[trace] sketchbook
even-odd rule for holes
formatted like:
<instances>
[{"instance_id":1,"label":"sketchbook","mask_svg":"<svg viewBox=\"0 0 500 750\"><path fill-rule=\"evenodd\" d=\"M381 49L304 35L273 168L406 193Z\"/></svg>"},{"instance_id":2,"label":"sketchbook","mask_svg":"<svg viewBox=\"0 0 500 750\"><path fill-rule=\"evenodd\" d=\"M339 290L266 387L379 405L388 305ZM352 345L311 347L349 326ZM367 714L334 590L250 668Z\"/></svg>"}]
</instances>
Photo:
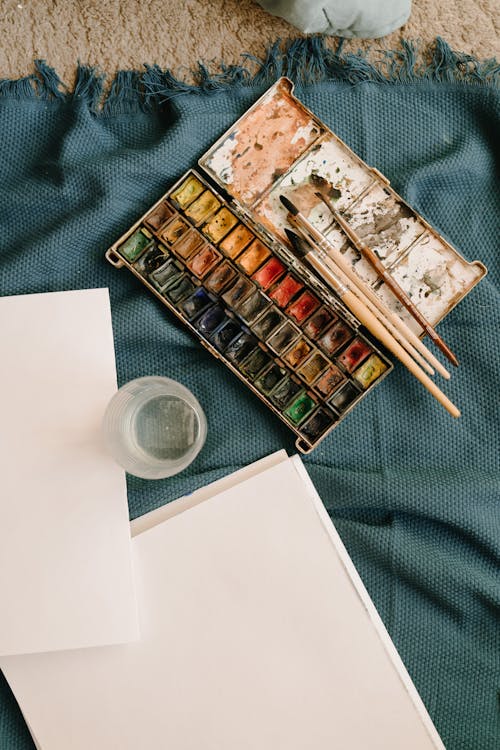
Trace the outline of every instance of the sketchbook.
<instances>
[{"instance_id":1,"label":"sketchbook","mask_svg":"<svg viewBox=\"0 0 500 750\"><path fill-rule=\"evenodd\" d=\"M331 750L334 746L351 750L443 750L443 745L300 459L280 453L238 474L155 512L136 523L132 543L142 638L140 642L110 647L1 658L0 665L21 707L39 750L158 750L163 747L178 750Z\"/></svg>"}]
</instances>

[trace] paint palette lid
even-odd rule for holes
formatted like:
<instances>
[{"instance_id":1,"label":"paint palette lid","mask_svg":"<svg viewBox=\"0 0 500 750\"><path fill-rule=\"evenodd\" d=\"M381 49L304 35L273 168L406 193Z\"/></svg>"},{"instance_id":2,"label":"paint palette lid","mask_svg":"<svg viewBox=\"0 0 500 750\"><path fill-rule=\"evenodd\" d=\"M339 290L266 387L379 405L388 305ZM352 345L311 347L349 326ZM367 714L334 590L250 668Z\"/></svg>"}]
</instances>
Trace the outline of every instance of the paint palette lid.
<instances>
[{"instance_id":1,"label":"paint palette lid","mask_svg":"<svg viewBox=\"0 0 500 750\"><path fill-rule=\"evenodd\" d=\"M262 198L279 176L283 175L302 154L315 142L325 129L313 114L300 105L292 94L293 84L288 78L281 78L219 139L199 161L200 166L243 206L251 207Z\"/></svg>"},{"instance_id":2,"label":"paint palette lid","mask_svg":"<svg viewBox=\"0 0 500 750\"><path fill-rule=\"evenodd\" d=\"M199 159L199 165L228 194L266 239L288 246L285 228L289 227L288 214L279 198L284 194L328 239L351 263L354 271L379 294L385 304L419 335L423 332L408 312L404 310L385 285L379 286L376 274L336 223L317 192L330 199L352 228L376 253L384 265L432 325L440 321L486 274L486 267L478 261L468 262L389 186L389 181L377 169L368 165L293 95L293 84L288 78L281 78Z\"/></svg>"}]
</instances>

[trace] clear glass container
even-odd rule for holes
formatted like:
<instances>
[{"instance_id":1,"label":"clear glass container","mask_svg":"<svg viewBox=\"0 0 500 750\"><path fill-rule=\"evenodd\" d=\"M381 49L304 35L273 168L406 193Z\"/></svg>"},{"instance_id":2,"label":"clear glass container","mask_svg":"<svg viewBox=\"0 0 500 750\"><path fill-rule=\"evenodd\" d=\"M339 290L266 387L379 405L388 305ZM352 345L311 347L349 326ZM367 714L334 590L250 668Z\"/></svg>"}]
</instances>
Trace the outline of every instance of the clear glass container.
<instances>
[{"instance_id":1,"label":"clear glass container","mask_svg":"<svg viewBox=\"0 0 500 750\"><path fill-rule=\"evenodd\" d=\"M120 388L108 404L103 420L103 429L107 446L112 456L128 473L142 478L159 479L174 475L187 467L199 453L205 441L207 428L206 417L197 399L186 387L171 379L160 376L147 376L130 381Z\"/></svg>"}]
</instances>

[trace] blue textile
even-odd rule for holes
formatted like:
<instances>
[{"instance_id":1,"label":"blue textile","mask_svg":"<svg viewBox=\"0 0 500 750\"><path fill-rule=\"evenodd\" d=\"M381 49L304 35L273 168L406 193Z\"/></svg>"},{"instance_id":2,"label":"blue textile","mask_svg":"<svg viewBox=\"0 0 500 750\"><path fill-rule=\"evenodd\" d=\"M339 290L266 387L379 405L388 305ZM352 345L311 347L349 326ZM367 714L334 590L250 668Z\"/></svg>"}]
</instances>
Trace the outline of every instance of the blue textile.
<instances>
[{"instance_id":1,"label":"blue textile","mask_svg":"<svg viewBox=\"0 0 500 750\"><path fill-rule=\"evenodd\" d=\"M258 0L260 5L274 15L282 17L305 33L320 33L349 38L377 38L387 35L407 22L411 9L411 0Z\"/></svg>"},{"instance_id":2,"label":"blue textile","mask_svg":"<svg viewBox=\"0 0 500 750\"><path fill-rule=\"evenodd\" d=\"M105 250L247 109L279 73L286 72L298 79L297 95L367 162L387 174L395 188L470 260L478 258L489 267L489 276L440 324L440 331L462 363L444 390L463 411L461 419L454 421L400 365L304 462L367 587L448 750L499 750L500 638L499 369L498 329L500 325L498 236L500 208L495 169L499 156L499 99L493 62L482 66L438 43L432 64L418 68L414 47L409 46L387 58L385 68L339 53L328 55L315 40L295 43L282 57L275 48L253 78L238 66L212 74L200 67L198 87L180 83L169 73L150 68L143 76L125 72L118 77L103 112L95 111L101 90L97 73L80 68L75 92L63 95L51 70L40 64L37 79L0 83L1 220L0 289L2 295L109 286L120 384L143 374L164 374L186 384L196 394L206 412L209 426L207 444L193 466L175 478L153 482L128 477L130 513L133 518L280 448L295 451L292 433L220 363L216 361L129 272L112 268L104 259ZM0 750L29 750L34 746L8 686L0 676Z\"/></svg>"}]
</instances>

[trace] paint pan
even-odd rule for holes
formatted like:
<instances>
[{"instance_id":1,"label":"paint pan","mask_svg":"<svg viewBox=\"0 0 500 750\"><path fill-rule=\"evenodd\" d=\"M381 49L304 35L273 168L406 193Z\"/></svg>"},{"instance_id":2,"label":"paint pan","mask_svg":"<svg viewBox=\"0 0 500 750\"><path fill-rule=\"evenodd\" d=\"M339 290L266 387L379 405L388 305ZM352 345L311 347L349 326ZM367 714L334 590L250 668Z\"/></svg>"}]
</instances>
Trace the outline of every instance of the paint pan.
<instances>
[{"instance_id":1,"label":"paint pan","mask_svg":"<svg viewBox=\"0 0 500 750\"><path fill-rule=\"evenodd\" d=\"M253 330L261 339L265 340L285 322L285 317L276 308L272 308L260 316L253 326Z\"/></svg>"},{"instance_id":2,"label":"paint pan","mask_svg":"<svg viewBox=\"0 0 500 750\"><path fill-rule=\"evenodd\" d=\"M283 308L297 295L299 291L303 289L303 284L291 275L287 275L283 280L274 287L270 294L270 298L280 307Z\"/></svg>"},{"instance_id":3,"label":"paint pan","mask_svg":"<svg viewBox=\"0 0 500 750\"><path fill-rule=\"evenodd\" d=\"M194 175L190 174L182 183L179 187L170 194L170 199L181 209L185 209L204 192L205 188L201 181L197 179Z\"/></svg>"},{"instance_id":4,"label":"paint pan","mask_svg":"<svg viewBox=\"0 0 500 750\"><path fill-rule=\"evenodd\" d=\"M214 305L207 310L196 320L194 324L197 330L205 337L207 337L215 331L223 321L225 317L224 309L218 305Z\"/></svg>"},{"instance_id":5,"label":"paint pan","mask_svg":"<svg viewBox=\"0 0 500 750\"><path fill-rule=\"evenodd\" d=\"M183 275L177 280L171 284L164 290L163 294L171 303L175 305L191 295L195 289L195 285L187 275Z\"/></svg>"},{"instance_id":6,"label":"paint pan","mask_svg":"<svg viewBox=\"0 0 500 750\"><path fill-rule=\"evenodd\" d=\"M325 329L332 323L337 320L337 316L325 307L323 307L315 313L304 323L303 328L304 333L313 340L316 340Z\"/></svg>"},{"instance_id":7,"label":"paint pan","mask_svg":"<svg viewBox=\"0 0 500 750\"><path fill-rule=\"evenodd\" d=\"M185 215L197 226L204 223L220 207L221 203L211 191L206 190L185 210Z\"/></svg>"},{"instance_id":8,"label":"paint pan","mask_svg":"<svg viewBox=\"0 0 500 750\"><path fill-rule=\"evenodd\" d=\"M372 353L371 347L361 337L356 337L343 351L342 353L337 356L337 360L348 372L352 372L358 365Z\"/></svg>"},{"instance_id":9,"label":"paint pan","mask_svg":"<svg viewBox=\"0 0 500 750\"><path fill-rule=\"evenodd\" d=\"M191 228L176 241L172 244L171 251L183 260L186 260L194 254L205 244L203 239L195 229Z\"/></svg>"},{"instance_id":10,"label":"paint pan","mask_svg":"<svg viewBox=\"0 0 500 750\"><path fill-rule=\"evenodd\" d=\"M354 334L352 330L342 321L338 321L331 326L330 326L324 334L319 338L318 343L319 345L327 355L332 355L343 346L346 342L350 340Z\"/></svg>"},{"instance_id":11,"label":"paint pan","mask_svg":"<svg viewBox=\"0 0 500 750\"><path fill-rule=\"evenodd\" d=\"M291 346L284 356L284 361L288 363L293 369L298 368L310 353L313 347L303 338L301 338Z\"/></svg>"},{"instance_id":12,"label":"paint pan","mask_svg":"<svg viewBox=\"0 0 500 750\"><path fill-rule=\"evenodd\" d=\"M182 276L183 272L183 266L177 261L172 258L170 258L161 266L151 273L150 278L151 282L159 291L163 291L167 286L172 284Z\"/></svg>"},{"instance_id":13,"label":"paint pan","mask_svg":"<svg viewBox=\"0 0 500 750\"><path fill-rule=\"evenodd\" d=\"M346 376L334 365L330 365L326 371L322 373L320 377L316 381L313 386L314 390L325 399L328 399L339 386L346 380Z\"/></svg>"},{"instance_id":14,"label":"paint pan","mask_svg":"<svg viewBox=\"0 0 500 750\"><path fill-rule=\"evenodd\" d=\"M123 258L132 263L139 257L152 240L152 236L144 230L137 230L122 244L118 247L118 251Z\"/></svg>"},{"instance_id":15,"label":"paint pan","mask_svg":"<svg viewBox=\"0 0 500 750\"><path fill-rule=\"evenodd\" d=\"M173 216L174 210L166 201L162 201L150 212L144 220L145 225L154 232L157 232L166 221Z\"/></svg>"},{"instance_id":16,"label":"paint pan","mask_svg":"<svg viewBox=\"0 0 500 750\"><path fill-rule=\"evenodd\" d=\"M284 264L277 257L271 257L257 272L252 275L252 280L265 290L266 290L283 274L286 268Z\"/></svg>"},{"instance_id":17,"label":"paint pan","mask_svg":"<svg viewBox=\"0 0 500 750\"><path fill-rule=\"evenodd\" d=\"M237 314L248 324L253 322L257 318L272 305L262 292L256 290L241 303L236 308Z\"/></svg>"},{"instance_id":18,"label":"paint pan","mask_svg":"<svg viewBox=\"0 0 500 750\"><path fill-rule=\"evenodd\" d=\"M272 357L261 349L257 346L241 364L241 370L252 379L256 377L267 367L273 362Z\"/></svg>"},{"instance_id":19,"label":"paint pan","mask_svg":"<svg viewBox=\"0 0 500 750\"><path fill-rule=\"evenodd\" d=\"M206 288L213 292L218 294L230 284L236 277L237 273L233 266L228 262L224 261L215 268L205 281Z\"/></svg>"},{"instance_id":20,"label":"paint pan","mask_svg":"<svg viewBox=\"0 0 500 750\"><path fill-rule=\"evenodd\" d=\"M244 224L240 224L232 231L231 231L219 245L221 251L228 257L233 259L237 257L243 250L256 237Z\"/></svg>"},{"instance_id":21,"label":"paint pan","mask_svg":"<svg viewBox=\"0 0 500 750\"><path fill-rule=\"evenodd\" d=\"M298 373L308 384L312 384L318 377L329 365L329 360L319 352L315 351L305 362L298 371Z\"/></svg>"},{"instance_id":22,"label":"paint pan","mask_svg":"<svg viewBox=\"0 0 500 750\"><path fill-rule=\"evenodd\" d=\"M308 291L304 291L287 309L288 315L294 318L299 325L303 323L310 314L319 307L320 303L316 297Z\"/></svg>"},{"instance_id":23,"label":"paint pan","mask_svg":"<svg viewBox=\"0 0 500 750\"><path fill-rule=\"evenodd\" d=\"M231 342L242 333L242 327L233 319L226 317L223 321L212 334L210 338L211 343L220 351L225 351Z\"/></svg>"},{"instance_id":24,"label":"paint pan","mask_svg":"<svg viewBox=\"0 0 500 750\"><path fill-rule=\"evenodd\" d=\"M200 287L190 296L181 303L180 310L188 321L191 321L199 315L214 303L214 299L207 292L204 288Z\"/></svg>"},{"instance_id":25,"label":"paint pan","mask_svg":"<svg viewBox=\"0 0 500 750\"><path fill-rule=\"evenodd\" d=\"M280 356L293 342L299 338L300 332L296 329L294 325L287 321L280 329L270 336L267 342L271 349L273 349Z\"/></svg>"},{"instance_id":26,"label":"paint pan","mask_svg":"<svg viewBox=\"0 0 500 750\"><path fill-rule=\"evenodd\" d=\"M187 266L197 278L202 278L217 264L221 257L221 256L212 246L205 244L187 261Z\"/></svg>"},{"instance_id":27,"label":"paint pan","mask_svg":"<svg viewBox=\"0 0 500 750\"><path fill-rule=\"evenodd\" d=\"M184 233L188 231L189 225L180 216L175 216L170 219L167 222L162 228L160 232L160 236L162 240L169 245L173 245L176 241L180 239Z\"/></svg>"},{"instance_id":28,"label":"paint pan","mask_svg":"<svg viewBox=\"0 0 500 750\"><path fill-rule=\"evenodd\" d=\"M310 395L304 392L299 395L288 407L284 412L285 417L286 417L296 425L300 424L313 410L317 405L317 401Z\"/></svg>"},{"instance_id":29,"label":"paint pan","mask_svg":"<svg viewBox=\"0 0 500 750\"><path fill-rule=\"evenodd\" d=\"M243 332L239 337L232 341L226 349L225 354L229 361L236 365L244 361L253 350L257 347L258 343L257 339L251 334L247 332Z\"/></svg>"},{"instance_id":30,"label":"paint pan","mask_svg":"<svg viewBox=\"0 0 500 750\"><path fill-rule=\"evenodd\" d=\"M254 285L245 277L238 275L234 283L222 296L223 301L231 308L235 308L241 304L245 298L251 294L255 289Z\"/></svg>"},{"instance_id":31,"label":"paint pan","mask_svg":"<svg viewBox=\"0 0 500 750\"><path fill-rule=\"evenodd\" d=\"M291 376L288 375L280 381L271 392L270 399L275 406L280 409L285 409L294 398L302 389L301 384L293 379Z\"/></svg>"},{"instance_id":32,"label":"paint pan","mask_svg":"<svg viewBox=\"0 0 500 750\"><path fill-rule=\"evenodd\" d=\"M202 230L203 234L211 241L216 244L221 241L226 234L237 224L238 220L227 208L223 207L203 226Z\"/></svg>"},{"instance_id":33,"label":"paint pan","mask_svg":"<svg viewBox=\"0 0 500 750\"><path fill-rule=\"evenodd\" d=\"M354 379L363 389L367 389L371 385L385 372L387 371L387 364L376 354L372 354L353 374Z\"/></svg>"},{"instance_id":34,"label":"paint pan","mask_svg":"<svg viewBox=\"0 0 500 750\"><path fill-rule=\"evenodd\" d=\"M287 371L275 363L274 363L259 375L254 384L257 389L262 393L268 396L274 388L286 377Z\"/></svg>"},{"instance_id":35,"label":"paint pan","mask_svg":"<svg viewBox=\"0 0 500 750\"><path fill-rule=\"evenodd\" d=\"M271 252L262 242L257 239L255 239L250 245L238 258L236 262L239 267L246 273L249 275L253 274L266 259L270 256Z\"/></svg>"},{"instance_id":36,"label":"paint pan","mask_svg":"<svg viewBox=\"0 0 500 750\"><path fill-rule=\"evenodd\" d=\"M135 271L148 279L151 273L164 264L169 256L167 249L163 246L152 242L133 264Z\"/></svg>"},{"instance_id":37,"label":"paint pan","mask_svg":"<svg viewBox=\"0 0 500 750\"><path fill-rule=\"evenodd\" d=\"M346 382L341 388L339 388L331 398L329 402L336 409L341 412L348 408L360 395L360 391L350 382Z\"/></svg>"},{"instance_id":38,"label":"paint pan","mask_svg":"<svg viewBox=\"0 0 500 750\"><path fill-rule=\"evenodd\" d=\"M334 413L324 408L320 408L316 411L303 422L301 426L301 433L310 444L314 444L325 432L331 428L338 419Z\"/></svg>"}]
</instances>

